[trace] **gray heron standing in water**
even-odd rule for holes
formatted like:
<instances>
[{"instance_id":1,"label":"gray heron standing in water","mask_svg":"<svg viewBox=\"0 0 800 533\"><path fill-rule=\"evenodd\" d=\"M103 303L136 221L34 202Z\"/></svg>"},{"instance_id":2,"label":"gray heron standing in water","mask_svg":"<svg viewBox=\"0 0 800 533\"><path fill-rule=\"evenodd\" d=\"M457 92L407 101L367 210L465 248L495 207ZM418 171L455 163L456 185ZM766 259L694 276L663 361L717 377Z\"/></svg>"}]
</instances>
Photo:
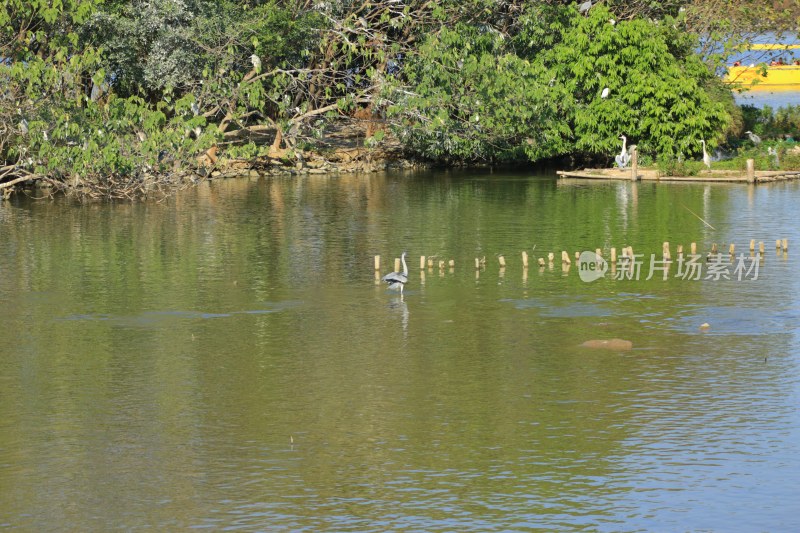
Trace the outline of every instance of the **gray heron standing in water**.
<instances>
[{"instance_id":1,"label":"gray heron standing in water","mask_svg":"<svg viewBox=\"0 0 800 533\"><path fill-rule=\"evenodd\" d=\"M387 284L389 289L398 289L402 295L404 285L408 280L408 270L405 257L408 253L404 251L401 256L401 260L403 269L403 272L391 272L380 279Z\"/></svg>"}]
</instances>

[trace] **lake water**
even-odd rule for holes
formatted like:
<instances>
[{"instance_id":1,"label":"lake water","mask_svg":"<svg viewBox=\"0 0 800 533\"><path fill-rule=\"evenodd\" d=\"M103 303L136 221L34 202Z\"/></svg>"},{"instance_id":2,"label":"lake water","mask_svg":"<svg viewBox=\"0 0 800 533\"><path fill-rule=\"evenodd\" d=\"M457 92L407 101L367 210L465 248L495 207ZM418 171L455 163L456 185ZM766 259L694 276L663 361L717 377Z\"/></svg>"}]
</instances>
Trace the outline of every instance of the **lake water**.
<instances>
[{"instance_id":1,"label":"lake water","mask_svg":"<svg viewBox=\"0 0 800 533\"><path fill-rule=\"evenodd\" d=\"M800 276L799 184L655 184L558 182L554 176L480 172L227 180L204 185L159 204L75 205L62 201L0 203L0 296L5 314L0 355L0 526L35 531L85 530L468 531L590 530L595 531L787 531L800 529ZM632 245L635 253L659 253L663 240L708 252L713 242L746 253L750 240L765 241L766 253L757 273L739 279L682 279L673 263L668 278L612 279L583 282L575 265L563 272L559 253ZM402 297L375 282L373 255L383 256L385 274L403 249L410 253L410 280ZM594 350L580 346L589 339L630 339L631 351ZM553 268L521 267L523 249L533 261L551 251L558 257ZM435 268L419 272L419 255L435 256ZM789 238L789 253L776 253L774 242ZM437 261L453 258L456 268L439 270ZM474 258L486 256L485 270L475 272ZM497 254L504 254L508 266L500 271Z\"/></svg>"},{"instance_id":2,"label":"lake water","mask_svg":"<svg viewBox=\"0 0 800 533\"><path fill-rule=\"evenodd\" d=\"M740 93L734 91L734 99L738 105L748 105L760 108L768 106L775 110L782 107L793 106L800 106L800 91L786 90L774 91L761 88L758 90L745 91Z\"/></svg>"}]
</instances>

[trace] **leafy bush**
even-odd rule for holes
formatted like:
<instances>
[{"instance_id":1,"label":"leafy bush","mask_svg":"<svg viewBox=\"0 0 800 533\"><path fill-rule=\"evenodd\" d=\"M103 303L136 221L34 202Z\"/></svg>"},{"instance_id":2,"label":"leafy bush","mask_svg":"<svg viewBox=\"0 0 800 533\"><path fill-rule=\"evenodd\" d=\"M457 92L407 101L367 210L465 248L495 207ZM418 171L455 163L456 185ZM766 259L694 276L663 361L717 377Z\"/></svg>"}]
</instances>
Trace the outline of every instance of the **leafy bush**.
<instances>
[{"instance_id":1,"label":"leafy bush","mask_svg":"<svg viewBox=\"0 0 800 533\"><path fill-rule=\"evenodd\" d=\"M566 6L531 4L518 20L519 33L509 39L491 27L463 23L428 36L403 70L403 77L386 97L395 103L389 109L389 117L395 120L395 130L411 149L427 157L466 160L506 160L524 157L533 160L565 154L583 154L608 157L618 150L619 134L627 134L630 143L637 143L641 154L690 155L700 153L699 140L705 138L711 148L732 118L719 96L712 98L707 88L714 86L712 76L692 51L697 41L681 32L672 19L659 22L641 19L614 21L611 12L600 3L592 8L588 16L580 16L574 5Z\"/></svg>"},{"instance_id":2,"label":"leafy bush","mask_svg":"<svg viewBox=\"0 0 800 533\"><path fill-rule=\"evenodd\" d=\"M674 156L662 155L657 158L657 165L659 176L694 176L704 169L704 165L701 161L687 160L681 160Z\"/></svg>"}]
</instances>

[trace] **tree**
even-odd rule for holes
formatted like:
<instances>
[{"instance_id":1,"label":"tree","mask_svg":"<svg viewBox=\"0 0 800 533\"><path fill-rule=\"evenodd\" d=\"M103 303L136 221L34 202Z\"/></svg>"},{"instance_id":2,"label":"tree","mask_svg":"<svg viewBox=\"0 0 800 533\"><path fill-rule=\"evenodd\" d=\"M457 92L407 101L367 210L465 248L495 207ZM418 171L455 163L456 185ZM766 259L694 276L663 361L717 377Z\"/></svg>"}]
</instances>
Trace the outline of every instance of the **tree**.
<instances>
[{"instance_id":1,"label":"tree","mask_svg":"<svg viewBox=\"0 0 800 533\"><path fill-rule=\"evenodd\" d=\"M456 161L487 161L494 162L521 159L527 154L533 159L552 156L566 150L569 131L560 120L563 110L560 104L570 95L564 94L563 87L552 84L552 73L542 66L512 53L504 36L490 27L478 27L461 24L451 30L445 29L426 40L404 65L402 83L390 87L386 97L392 102L388 109L388 116L395 124L395 132L413 150L426 158Z\"/></svg>"},{"instance_id":2,"label":"tree","mask_svg":"<svg viewBox=\"0 0 800 533\"><path fill-rule=\"evenodd\" d=\"M683 32L674 19L668 18L653 22L639 18L617 22L603 5L596 5L587 17L573 16L563 33L561 42L541 54L545 66L555 70L557 82L565 86L574 99L565 117L572 129L575 141L574 150L594 154L611 153L618 143L619 134L625 134L644 152L663 155L693 154L699 152L699 139L713 140L726 128L729 118L722 104L713 101L706 90L706 84L712 83L712 75L693 52L695 41L692 35ZM600 95L606 86L610 90L607 98Z\"/></svg>"}]
</instances>

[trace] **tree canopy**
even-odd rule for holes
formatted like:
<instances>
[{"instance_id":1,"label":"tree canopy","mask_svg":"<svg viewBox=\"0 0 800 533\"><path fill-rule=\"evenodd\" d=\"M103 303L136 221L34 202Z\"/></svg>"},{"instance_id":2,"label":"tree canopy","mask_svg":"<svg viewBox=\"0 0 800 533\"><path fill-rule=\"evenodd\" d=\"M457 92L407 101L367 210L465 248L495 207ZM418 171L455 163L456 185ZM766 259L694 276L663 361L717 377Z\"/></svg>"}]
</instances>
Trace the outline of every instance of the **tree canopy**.
<instances>
[{"instance_id":1,"label":"tree canopy","mask_svg":"<svg viewBox=\"0 0 800 533\"><path fill-rule=\"evenodd\" d=\"M714 144L730 122L730 93L714 75L721 58L748 38L736 25L709 14L721 3L750 21L754 12L769 12L772 18L797 14L777 1L773 7L747 0L609 0L597 3L584 15L574 1L536 0L383 0L330 2L325 0L7 0L0 11L0 187L38 177L62 186L80 184L107 191L122 183L146 183L149 178L195 167L199 157L211 149L232 157L284 156L312 146L327 129L360 113L383 123L412 155L445 162L528 161L568 154L603 158L612 154L622 133L651 155L697 154L701 137ZM380 144L384 130L369 132L368 143ZM704 48L712 40L723 45Z\"/></svg>"}]
</instances>

